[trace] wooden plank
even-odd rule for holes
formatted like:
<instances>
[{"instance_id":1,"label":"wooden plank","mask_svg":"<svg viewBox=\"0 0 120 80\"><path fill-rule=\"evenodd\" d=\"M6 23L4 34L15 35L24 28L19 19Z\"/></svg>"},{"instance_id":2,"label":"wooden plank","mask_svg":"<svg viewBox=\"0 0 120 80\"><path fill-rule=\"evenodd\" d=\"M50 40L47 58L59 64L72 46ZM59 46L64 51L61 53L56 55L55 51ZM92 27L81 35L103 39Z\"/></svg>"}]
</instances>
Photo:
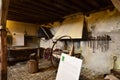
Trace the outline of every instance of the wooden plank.
<instances>
[{"instance_id":1,"label":"wooden plank","mask_svg":"<svg viewBox=\"0 0 120 80\"><path fill-rule=\"evenodd\" d=\"M27 8L31 10L32 9L34 9L38 11L40 10L47 11L49 12L47 13L52 12L56 15L56 14L61 15L65 14L65 11L56 10L56 9L46 5L41 4L43 3L36 2L32 0L27 1L29 0L27 0L22 2L23 1L20 1L12 0L12 4L17 5L19 7L20 6L24 8L26 7Z\"/></svg>"},{"instance_id":2,"label":"wooden plank","mask_svg":"<svg viewBox=\"0 0 120 80\"><path fill-rule=\"evenodd\" d=\"M1 33L1 71L0 69L1 75L0 73L1 79L0 80L7 80L7 47L6 34L7 34L5 30L6 28L6 23L7 13L9 2L9 0L2 0L2 5L0 7L2 7L1 12L2 10L1 18L1 22L0 26L2 26Z\"/></svg>"},{"instance_id":3,"label":"wooden plank","mask_svg":"<svg viewBox=\"0 0 120 80\"><path fill-rule=\"evenodd\" d=\"M114 6L112 5L107 5L109 6L97 9L87 12L85 13L87 14L91 14L99 11L103 11L109 9L114 9Z\"/></svg>"},{"instance_id":4,"label":"wooden plank","mask_svg":"<svg viewBox=\"0 0 120 80\"><path fill-rule=\"evenodd\" d=\"M45 5L40 2L39 3L32 0L31 0L26 3L29 3L39 8L47 10L51 12L52 12L63 15L68 11L61 9L62 10L58 9L56 8L58 7L54 7L54 8L50 6L46 5ZM55 5L53 2L51 3L54 5Z\"/></svg>"},{"instance_id":5,"label":"wooden plank","mask_svg":"<svg viewBox=\"0 0 120 80\"><path fill-rule=\"evenodd\" d=\"M94 0L87 0L85 1L86 5L92 6L90 7L94 8L100 8L101 7L99 3L98 3Z\"/></svg>"},{"instance_id":6,"label":"wooden plank","mask_svg":"<svg viewBox=\"0 0 120 80\"><path fill-rule=\"evenodd\" d=\"M43 16L39 15L41 16L33 14L24 12L19 10L9 10L9 14L13 13L21 15L24 20L24 16L29 18L32 19L42 19L42 20L46 17L44 16ZM48 18L50 18L49 16Z\"/></svg>"},{"instance_id":7,"label":"wooden plank","mask_svg":"<svg viewBox=\"0 0 120 80\"><path fill-rule=\"evenodd\" d=\"M9 20L17 21L29 23L34 23L38 21L33 18L32 19L29 17L24 17L20 14L10 13L9 14L7 18ZM18 16L19 16L19 17L18 18Z\"/></svg>"},{"instance_id":8,"label":"wooden plank","mask_svg":"<svg viewBox=\"0 0 120 80\"><path fill-rule=\"evenodd\" d=\"M50 22L58 21L62 19L63 18L57 18L43 19L38 19L32 18L32 19L29 17L24 16L24 18L21 14L11 13L10 13L7 18L8 20L12 20L17 21L31 23L36 23L34 24L38 23L36 24L42 24ZM18 16L19 16L19 17L18 18Z\"/></svg>"},{"instance_id":9,"label":"wooden plank","mask_svg":"<svg viewBox=\"0 0 120 80\"><path fill-rule=\"evenodd\" d=\"M85 2L81 0L82 1L78 0L70 0L70 1L80 8L81 8L85 11L83 12L87 12L88 10L92 10L91 9L89 5L88 4L87 6Z\"/></svg>"},{"instance_id":10,"label":"wooden plank","mask_svg":"<svg viewBox=\"0 0 120 80\"><path fill-rule=\"evenodd\" d=\"M81 9L77 7L74 5L75 4L70 2L72 1L60 0L55 1L61 5L61 6L68 7L66 8L74 11L77 10L77 11Z\"/></svg>"},{"instance_id":11,"label":"wooden plank","mask_svg":"<svg viewBox=\"0 0 120 80\"><path fill-rule=\"evenodd\" d=\"M37 20L42 20L42 21L50 19L59 18L59 16L49 15L51 14L48 15L46 11L46 13L38 12L40 13L36 12L38 13L34 12L30 11L32 12L28 11L22 10L15 8L17 9L9 8L8 12L8 14L9 12L8 17L12 14L14 13L15 14L21 15L21 18L25 19L24 18L26 17L30 19L28 20L34 20L32 19ZM13 16L14 18L14 15ZM18 18L18 17L17 16L17 18Z\"/></svg>"},{"instance_id":12,"label":"wooden plank","mask_svg":"<svg viewBox=\"0 0 120 80\"><path fill-rule=\"evenodd\" d=\"M50 1L50 0L49 1L45 1L45 0L44 1L43 0L40 0L39 2L49 6L52 8L56 9L56 10L63 11L67 13L71 13L72 11L75 10L76 8L74 9L74 6L72 6L70 5L68 6L68 3L69 1L66 2L63 2L63 3L58 3L58 0L57 1ZM65 4L67 4L65 5ZM61 1L61 0L60 0ZM71 6L71 7L70 7ZM71 8L72 7L72 8Z\"/></svg>"},{"instance_id":13,"label":"wooden plank","mask_svg":"<svg viewBox=\"0 0 120 80\"><path fill-rule=\"evenodd\" d=\"M18 9L16 10L21 10L26 12L38 14L41 15L39 14L44 14L45 15L46 14L52 16L62 17L60 16L62 15L48 10L44 10L40 8L35 6L31 6L27 4L26 5L24 4L20 5L22 4L18 3L20 4L16 3L12 3L10 6L10 10L11 8L15 10Z\"/></svg>"}]
</instances>

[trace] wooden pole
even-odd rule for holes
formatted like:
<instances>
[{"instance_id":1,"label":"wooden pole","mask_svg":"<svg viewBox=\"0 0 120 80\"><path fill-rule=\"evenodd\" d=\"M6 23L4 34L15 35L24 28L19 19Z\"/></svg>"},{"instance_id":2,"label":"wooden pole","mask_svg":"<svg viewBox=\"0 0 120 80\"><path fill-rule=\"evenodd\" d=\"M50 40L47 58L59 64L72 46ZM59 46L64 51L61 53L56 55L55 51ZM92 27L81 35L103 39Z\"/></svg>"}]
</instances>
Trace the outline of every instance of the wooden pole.
<instances>
[{"instance_id":1,"label":"wooden pole","mask_svg":"<svg viewBox=\"0 0 120 80\"><path fill-rule=\"evenodd\" d=\"M0 73L1 79L0 80L7 80L7 43L6 36L7 38L6 26L7 12L8 12L9 0L2 0L1 4L2 3L1 7L0 5L1 11L0 12L2 12L1 15L1 21L0 19L1 23L0 21L1 31L1 71L0 69L1 75Z\"/></svg>"}]
</instances>

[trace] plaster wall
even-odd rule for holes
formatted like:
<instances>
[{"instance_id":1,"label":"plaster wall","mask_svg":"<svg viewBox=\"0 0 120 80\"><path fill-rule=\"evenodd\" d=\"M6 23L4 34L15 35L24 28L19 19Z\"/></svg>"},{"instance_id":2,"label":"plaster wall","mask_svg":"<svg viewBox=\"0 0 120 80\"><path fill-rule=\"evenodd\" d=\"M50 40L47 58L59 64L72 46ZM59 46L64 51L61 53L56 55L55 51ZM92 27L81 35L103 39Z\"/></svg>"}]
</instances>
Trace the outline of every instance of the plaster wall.
<instances>
[{"instance_id":1,"label":"plaster wall","mask_svg":"<svg viewBox=\"0 0 120 80\"><path fill-rule=\"evenodd\" d=\"M37 35L38 25L34 24L21 22L9 20L7 20L7 22L6 26L13 36L14 33L24 34L22 35L28 34L26 35L31 37L28 39L27 40L25 36L24 39L25 37L24 41L25 39L24 43L25 42L24 46L33 47L37 47L38 46L36 37ZM14 40L15 40L13 37L13 42L14 44Z\"/></svg>"},{"instance_id":2,"label":"plaster wall","mask_svg":"<svg viewBox=\"0 0 120 80\"><path fill-rule=\"evenodd\" d=\"M82 54L84 58L83 65L83 67L88 68L86 69L90 70L90 74L93 73L92 75L97 75L101 74L110 73L110 69L112 69L114 64L113 65L114 59L113 61L113 56L117 56L117 60L115 64L115 69L120 69L120 12L119 12L115 9L111 11L109 10L107 10L103 11L90 14L90 16L86 18L88 22L88 29L91 33L92 31L92 36L94 37L98 36L109 35L111 39L109 42L109 49L106 51L102 52L101 49L95 49L95 52L93 52L93 49L87 46L86 43L88 43L88 41L81 41L81 44ZM60 26L64 24L65 23L67 23L67 21L62 24L58 23L60 22L56 22L51 26L53 26L52 31L54 35L58 30L59 30ZM73 16L68 19L65 20L67 20L76 19L74 15L74 18ZM77 15L77 19L81 17L78 17L81 15ZM70 25L74 22L70 21L72 22L68 25L72 26ZM70 26L69 28L71 28ZM48 46L50 46L49 44ZM64 32L64 29L63 30Z\"/></svg>"},{"instance_id":3,"label":"plaster wall","mask_svg":"<svg viewBox=\"0 0 120 80\"><path fill-rule=\"evenodd\" d=\"M93 53L93 49L87 46L86 43L87 42L82 41L82 54L84 57L84 61L83 66L89 69L95 73L98 74L102 74L109 73L111 68L113 68L113 64L114 60L113 61L113 56L117 56L118 59L117 60L115 64L115 68L118 69L120 69L120 12L118 12L115 8L113 11L107 10L91 14L90 15L89 17L86 17L88 21L88 29L92 32L92 36L96 37L97 36L101 36L105 34L110 36L111 38L111 40L109 42L109 49L107 51L103 52L98 48L99 49L96 49Z\"/></svg>"},{"instance_id":4,"label":"plaster wall","mask_svg":"<svg viewBox=\"0 0 120 80\"><path fill-rule=\"evenodd\" d=\"M74 14L76 15L68 16L67 16L65 20L62 22L55 22L52 24L49 23L48 28L50 24L52 26L51 31L53 35L54 35L53 40L58 38L64 35L68 35L72 37L73 38L78 39L76 38L81 38L82 36L83 23L83 19L84 19L83 15L82 15ZM40 44L40 46L45 48L52 47L52 40L46 40L48 41L41 39ZM61 43L57 43L56 46L58 46L59 47L60 46L63 50L63 46L61 45L65 45ZM71 45L70 46L71 48Z\"/></svg>"},{"instance_id":5,"label":"plaster wall","mask_svg":"<svg viewBox=\"0 0 120 80\"><path fill-rule=\"evenodd\" d=\"M7 25L6 26L10 31L11 32L25 33L25 31L26 31L28 35L32 36L36 36L37 30L37 25L35 24L27 23L15 21L9 20L7 20Z\"/></svg>"},{"instance_id":6,"label":"plaster wall","mask_svg":"<svg viewBox=\"0 0 120 80\"><path fill-rule=\"evenodd\" d=\"M84 18L83 15L74 15L74 16L66 18L61 24L59 29L56 33L53 39L55 39L62 36L67 35L71 36L71 38L76 39L78 39L82 37L83 21ZM64 36L64 38L65 38L65 37Z\"/></svg>"}]
</instances>

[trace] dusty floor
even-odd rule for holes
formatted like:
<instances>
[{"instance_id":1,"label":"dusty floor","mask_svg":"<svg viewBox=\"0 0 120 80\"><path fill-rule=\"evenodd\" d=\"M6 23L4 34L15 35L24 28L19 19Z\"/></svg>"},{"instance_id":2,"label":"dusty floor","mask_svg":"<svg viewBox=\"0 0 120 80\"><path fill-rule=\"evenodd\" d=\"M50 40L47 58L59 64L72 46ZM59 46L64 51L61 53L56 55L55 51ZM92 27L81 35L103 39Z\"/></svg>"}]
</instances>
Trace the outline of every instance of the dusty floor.
<instances>
[{"instance_id":1,"label":"dusty floor","mask_svg":"<svg viewBox=\"0 0 120 80\"><path fill-rule=\"evenodd\" d=\"M39 71L37 73L31 74L28 72L28 69L27 62L20 62L15 65L11 66L8 67L8 80L55 80L56 75L57 71L56 69L52 67L50 61L45 60L41 59L43 60L40 60L39 65ZM84 74L85 72L86 75L85 76L81 75L80 78L80 80L99 80L104 80L103 77L98 77L92 78L90 79L90 76L88 76L92 73L88 73L86 74L86 73L85 69L82 69L81 74Z\"/></svg>"},{"instance_id":2,"label":"dusty floor","mask_svg":"<svg viewBox=\"0 0 120 80\"><path fill-rule=\"evenodd\" d=\"M50 62L45 60L40 60L39 65L39 71L37 73L31 74L28 72L28 67L27 62L17 63L16 65L8 67L8 80L54 80L56 75L56 70L52 67L51 66Z\"/></svg>"}]
</instances>

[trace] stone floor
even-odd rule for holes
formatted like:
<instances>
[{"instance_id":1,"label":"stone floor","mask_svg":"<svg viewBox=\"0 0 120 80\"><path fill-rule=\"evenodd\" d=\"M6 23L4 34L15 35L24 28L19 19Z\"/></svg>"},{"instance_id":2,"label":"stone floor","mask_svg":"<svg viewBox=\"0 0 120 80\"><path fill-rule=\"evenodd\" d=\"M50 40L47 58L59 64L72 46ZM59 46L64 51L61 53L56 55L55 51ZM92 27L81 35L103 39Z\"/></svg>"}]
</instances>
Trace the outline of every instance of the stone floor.
<instances>
[{"instance_id":1,"label":"stone floor","mask_svg":"<svg viewBox=\"0 0 120 80\"><path fill-rule=\"evenodd\" d=\"M37 73L31 74L28 72L28 69L27 62L20 62L15 65L11 66L8 67L8 80L55 80L56 75L57 71L56 69L52 67L50 61L45 60L41 59L43 60L40 60L39 65L39 71ZM103 77L93 77L93 78L89 75L92 73L89 72L88 74L88 70L86 73L86 69L82 68L81 73L80 79L78 80L104 80ZM84 74L86 75L81 75Z\"/></svg>"},{"instance_id":2,"label":"stone floor","mask_svg":"<svg viewBox=\"0 0 120 80\"><path fill-rule=\"evenodd\" d=\"M28 69L27 62L20 62L13 66L9 66L8 69L8 80L55 80L56 73L56 69L55 69L52 67L51 66L50 62L45 60L40 60L39 65L39 71L36 73L32 74L28 72Z\"/></svg>"}]
</instances>

